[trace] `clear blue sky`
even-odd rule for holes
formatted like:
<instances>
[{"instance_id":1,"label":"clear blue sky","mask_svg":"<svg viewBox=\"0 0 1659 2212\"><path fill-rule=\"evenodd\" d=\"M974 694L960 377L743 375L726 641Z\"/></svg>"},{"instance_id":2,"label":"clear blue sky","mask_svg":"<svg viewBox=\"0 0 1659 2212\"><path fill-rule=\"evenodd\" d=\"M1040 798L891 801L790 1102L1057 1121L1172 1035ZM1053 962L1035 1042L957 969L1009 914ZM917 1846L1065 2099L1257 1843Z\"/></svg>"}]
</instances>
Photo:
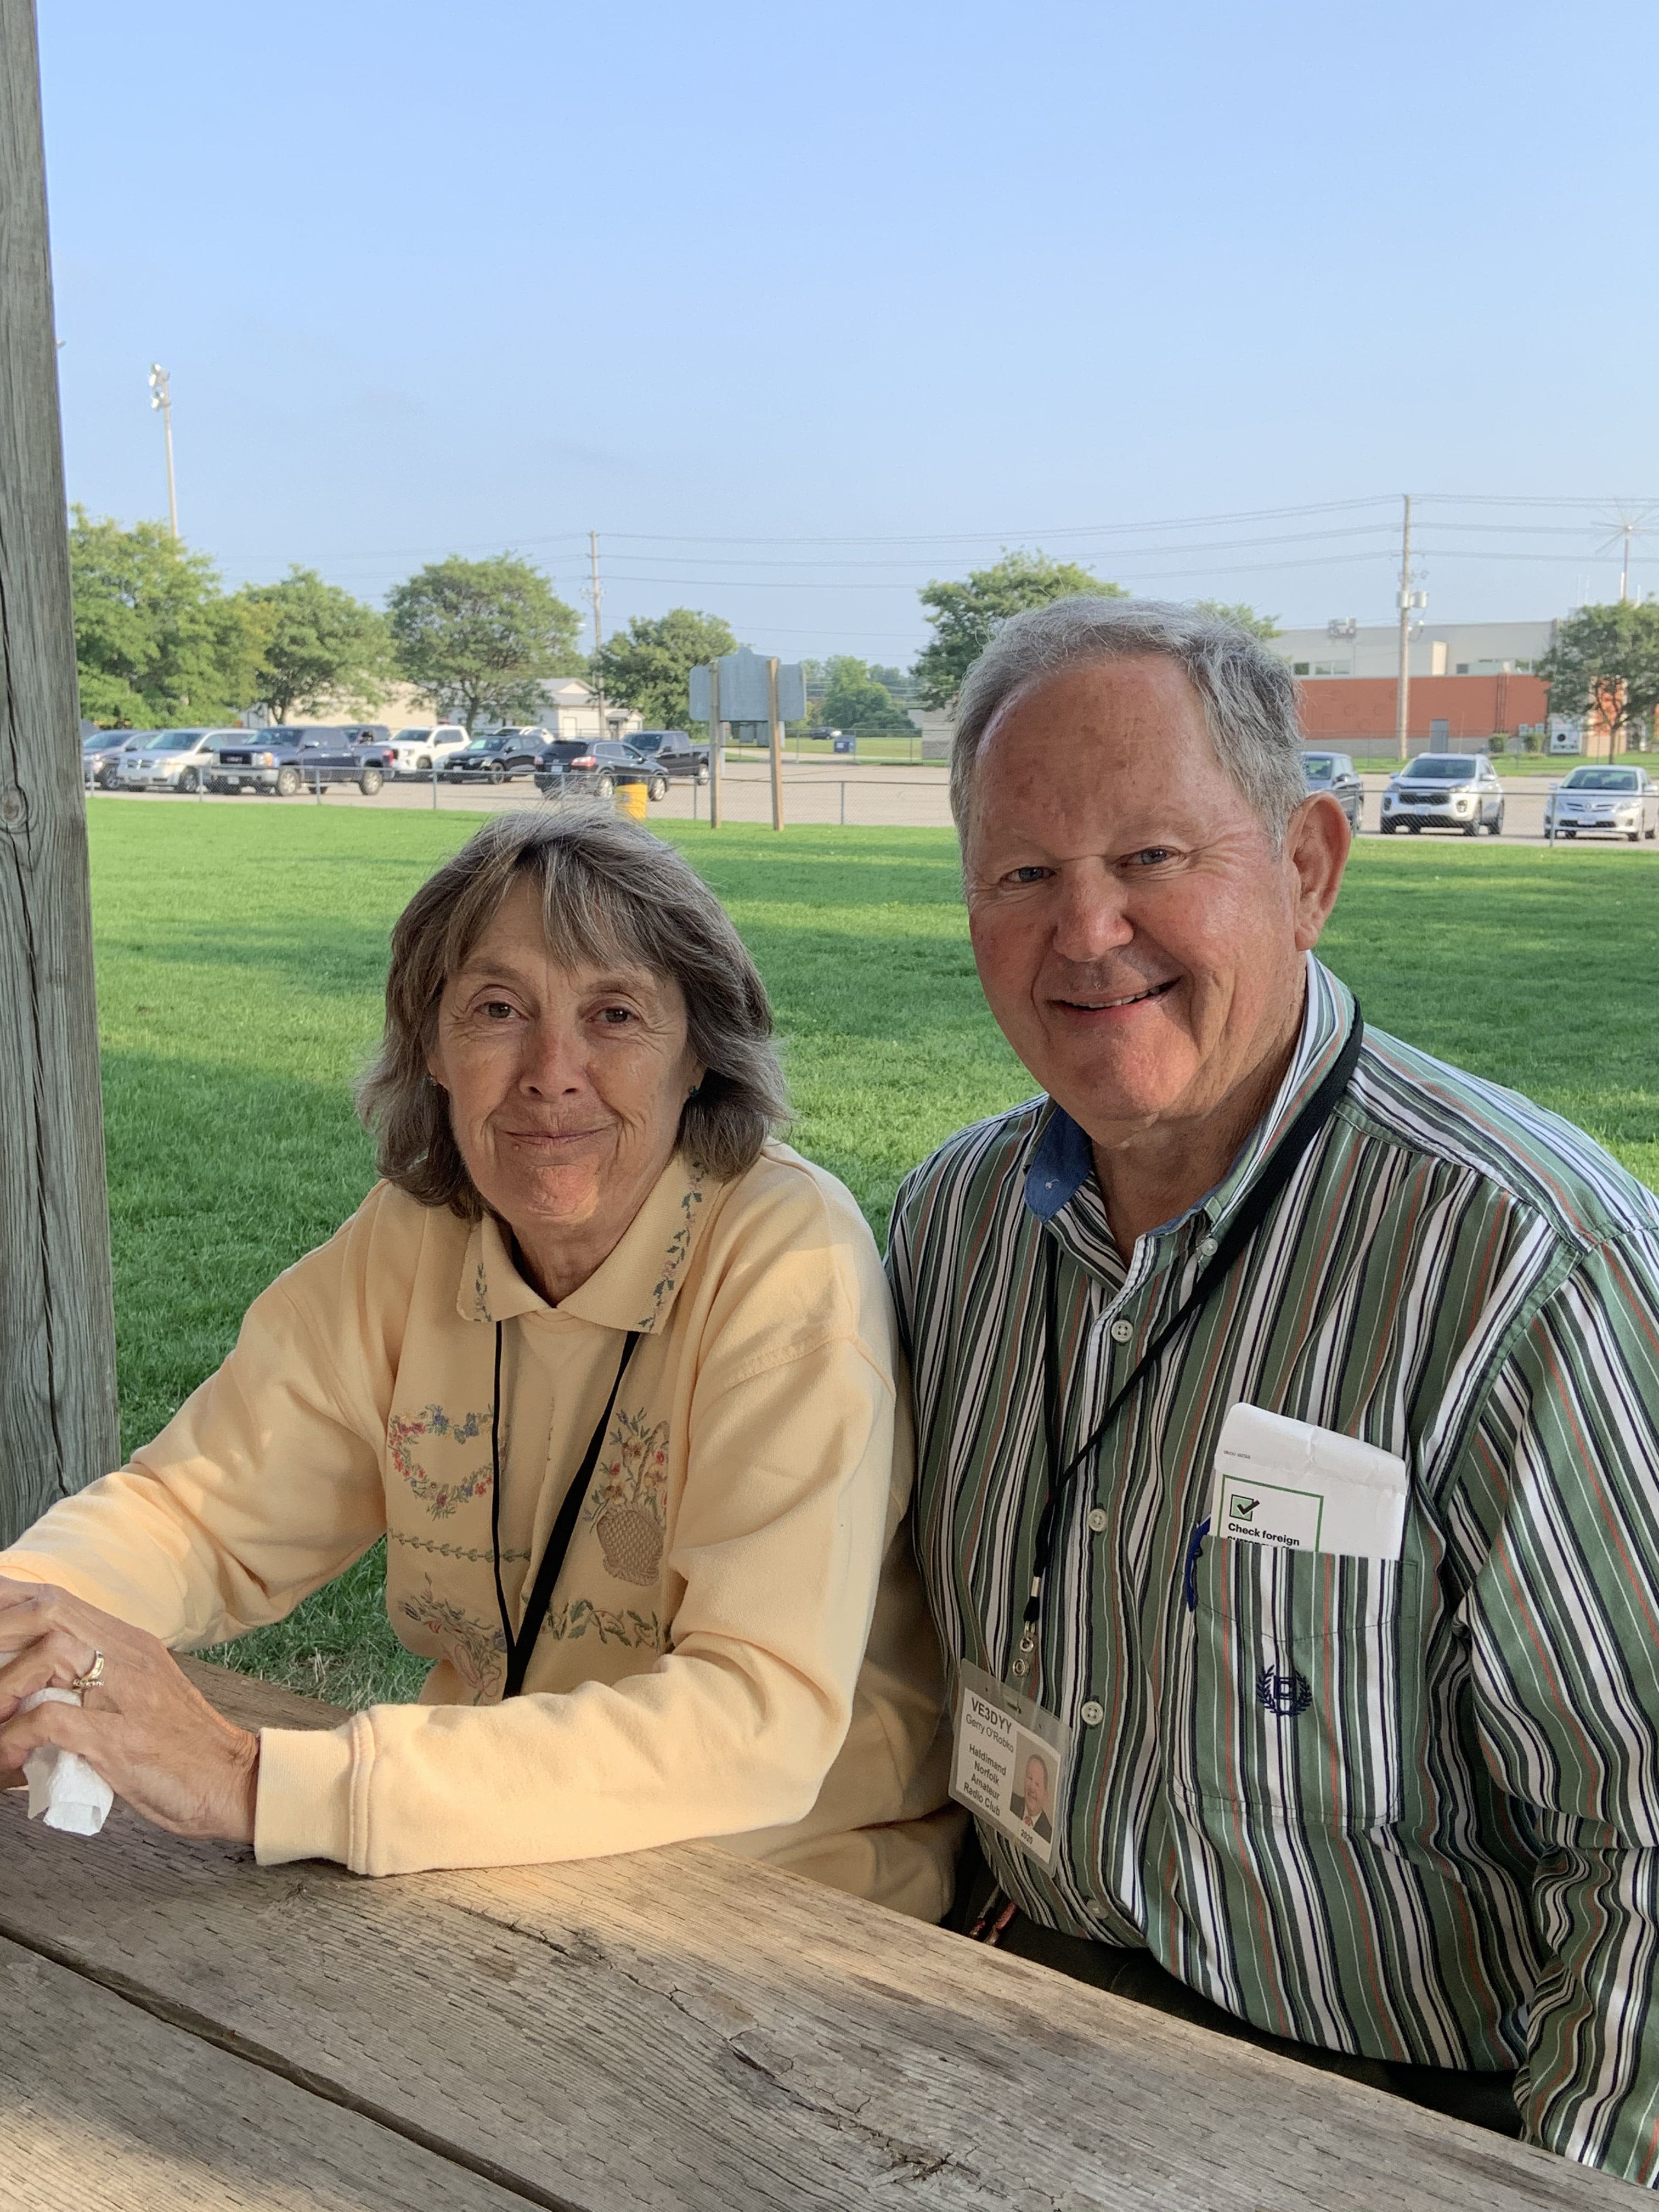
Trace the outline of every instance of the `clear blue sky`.
<instances>
[{"instance_id":1,"label":"clear blue sky","mask_svg":"<svg viewBox=\"0 0 1659 2212\"><path fill-rule=\"evenodd\" d=\"M1390 618L1399 491L1482 498L1423 506L1424 567L1436 618L1545 615L1617 591L1617 561L1595 552L1619 500L1659 499L1652 391L1659 319L1645 88L1659 76L1659 16L1650 3L1324 6L833 0L815 10L733 0L570 7L557 0L295 0L258 8L214 0L40 0L46 132L70 497L125 519L166 513L161 438L145 386L152 358L172 370L182 530L237 582L305 562L368 596L444 551L522 550L577 598L590 527L603 534L606 623L684 603L724 613L759 648L907 659L924 636L915 587L1024 543L1079 559L1143 592L1247 599L1288 623ZM1635 580L1659 587L1659 505Z\"/></svg>"}]
</instances>

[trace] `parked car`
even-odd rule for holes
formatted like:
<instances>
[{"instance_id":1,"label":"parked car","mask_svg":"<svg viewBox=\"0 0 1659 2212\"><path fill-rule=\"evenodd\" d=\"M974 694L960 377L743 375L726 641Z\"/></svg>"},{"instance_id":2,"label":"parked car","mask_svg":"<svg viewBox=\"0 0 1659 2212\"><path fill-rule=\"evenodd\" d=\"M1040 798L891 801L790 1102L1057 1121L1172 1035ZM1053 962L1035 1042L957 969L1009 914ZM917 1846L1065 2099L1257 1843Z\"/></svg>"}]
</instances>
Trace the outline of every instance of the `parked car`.
<instances>
[{"instance_id":1,"label":"parked car","mask_svg":"<svg viewBox=\"0 0 1659 2212\"><path fill-rule=\"evenodd\" d=\"M236 741L246 733L237 730L222 729L178 729L148 733L140 747L123 754L118 764L116 784L122 790L174 790L186 794L198 792L219 744Z\"/></svg>"},{"instance_id":2,"label":"parked car","mask_svg":"<svg viewBox=\"0 0 1659 2212\"><path fill-rule=\"evenodd\" d=\"M465 747L453 753L439 772L442 780L460 782L486 781L495 786L534 772L549 739L544 728L514 726L473 738Z\"/></svg>"},{"instance_id":3,"label":"parked car","mask_svg":"<svg viewBox=\"0 0 1659 2212\"><path fill-rule=\"evenodd\" d=\"M1632 843L1659 836L1659 787L1644 769L1632 767L1583 765L1574 769L1561 784L1553 787L1545 808L1545 830L1571 840L1580 835L1605 834L1625 836Z\"/></svg>"},{"instance_id":4,"label":"parked car","mask_svg":"<svg viewBox=\"0 0 1659 2212\"><path fill-rule=\"evenodd\" d=\"M709 750L708 744L694 744L685 732L678 730L649 730L633 732L623 742L655 762L673 780L690 780L704 787L710 781Z\"/></svg>"},{"instance_id":5,"label":"parked car","mask_svg":"<svg viewBox=\"0 0 1659 2212\"><path fill-rule=\"evenodd\" d=\"M1417 835L1425 827L1455 829L1473 839L1484 826L1495 837L1502 833L1504 817L1504 789L1494 769L1483 755L1422 755L1391 779L1383 794L1380 830L1387 836L1404 828Z\"/></svg>"},{"instance_id":6,"label":"parked car","mask_svg":"<svg viewBox=\"0 0 1659 2212\"><path fill-rule=\"evenodd\" d=\"M386 774L384 747L366 733L385 726L274 726L266 729L223 733L206 773L206 787L212 792L237 793L246 790L286 797L332 785L356 783L366 796L380 792Z\"/></svg>"},{"instance_id":7,"label":"parked car","mask_svg":"<svg viewBox=\"0 0 1659 2212\"><path fill-rule=\"evenodd\" d=\"M82 740L83 778L88 788L114 789L121 758L142 745L152 732L123 730L96 732Z\"/></svg>"},{"instance_id":8,"label":"parked car","mask_svg":"<svg viewBox=\"0 0 1659 2212\"><path fill-rule=\"evenodd\" d=\"M1331 793L1342 805L1352 831L1357 835L1361 827L1363 800L1363 782L1346 753L1320 751L1304 753L1304 774L1310 793Z\"/></svg>"},{"instance_id":9,"label":"parked car","mask_svg":"<svg viewBox=\"0 0 1659 2212\"><path fill-rule=\"evenodd\" d=\"M655 759L635 750L630 742L561 738L554 740L542 751L535 775L536 787L545 794L570 795L590 793L603 799L611 797L619 785L644 783L649 800L665 799L670 787L670 770Z\"/></svg>"},{"instance_id":10,"label":"parked car","mask_svg":"<svg viewBox=\"0 0 1659 2212\"><path fill-rule=\"evenodd\" d=\"M430 777L434 763L441 765L471 742L470 733L460 725L409 726L398 729L390 741L388 750L392 773L398 777Z\"/></svg>"}]
</instances>

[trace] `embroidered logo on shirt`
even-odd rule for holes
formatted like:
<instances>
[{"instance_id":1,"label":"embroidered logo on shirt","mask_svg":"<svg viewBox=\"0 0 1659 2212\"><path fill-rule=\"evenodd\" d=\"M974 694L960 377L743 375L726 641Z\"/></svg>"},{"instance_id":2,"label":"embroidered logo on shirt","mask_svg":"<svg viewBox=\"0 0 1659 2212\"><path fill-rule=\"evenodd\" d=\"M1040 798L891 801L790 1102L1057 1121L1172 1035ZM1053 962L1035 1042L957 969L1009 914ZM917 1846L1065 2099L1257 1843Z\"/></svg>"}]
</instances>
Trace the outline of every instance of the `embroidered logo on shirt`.
<instances>
[{"instance_id":1,"label":"embroidered logo on shirt","mask_svg":"<svg viewBox=\"0 0 1659 2212\"><path fill-rule=\"evenodd\" d=\"M599 1538L607 1571L614 1580L639 1587L653 1587L659 1580L665 1535L663 1495L667 1479L669 1430L666 1420L648 1425L643 1413L619 1413L611 1431L614 1455L601 1463L583 1515Z\"/></svg>"},{"instance_id":2,"label":"embroidered logo on shirt","mask_svg":"<svg viewBox=\"0 0 1659 2212\"><path fill-rule=\"evenodd\" d=\"M388 1453L398 1474L408 1484L411 1495L425 1505L434 1520L450 1517L460 1505L489 1492L493 1480L488 1460L471 1469L441 1477L431 1473L414 1454L415 1441L424 1437L443 1437L457 1446L471 1443L487 1429L489 1417L487 1412L471 1413L459 1421L453 1420L441 1406L432 1405L410 1419L394 1415L388 1423Z\"/></svg>"},{"instance_id":3,"label":"embroidered logo on shirt","mask_svg":"<svg viewBox=\"0 0 1659 2212\"><path fill-rule=\"evenodd\" d=\"M1296 1717L1306 1711L1311 1703L1312 1692L1306 1678L1298 1671L1279 1672L1269 1668L1263 1669L1256 1685L1258 1700L1267 1711L1282 1717Z\"/></svg>"}]
</instances>

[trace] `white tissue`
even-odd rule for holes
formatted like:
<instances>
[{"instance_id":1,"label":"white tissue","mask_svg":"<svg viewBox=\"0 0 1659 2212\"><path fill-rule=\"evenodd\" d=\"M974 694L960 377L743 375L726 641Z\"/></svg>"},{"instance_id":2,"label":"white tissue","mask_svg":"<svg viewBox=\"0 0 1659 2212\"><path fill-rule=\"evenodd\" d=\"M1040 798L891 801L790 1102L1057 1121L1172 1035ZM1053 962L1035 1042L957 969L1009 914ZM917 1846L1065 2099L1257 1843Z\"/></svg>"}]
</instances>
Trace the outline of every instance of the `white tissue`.
<instances>
[{"instance_id":1,"label":"white tissue","mask_svg":"<svg viewBox=\"0 0 1659 2212\"><path fill-rule=\"evenodd\" d=\"M56 1831L86 1837L98 1834L112 1805L113 1790L80 1755L48 1744L32 1752L25 1759L23 1770L29 1790L28 1817ZM24 1713L45 1703L81 1704L79 1694L69 1690L48 1686L22 1699L19 1710Z\"/></svg>"}]
</instances>

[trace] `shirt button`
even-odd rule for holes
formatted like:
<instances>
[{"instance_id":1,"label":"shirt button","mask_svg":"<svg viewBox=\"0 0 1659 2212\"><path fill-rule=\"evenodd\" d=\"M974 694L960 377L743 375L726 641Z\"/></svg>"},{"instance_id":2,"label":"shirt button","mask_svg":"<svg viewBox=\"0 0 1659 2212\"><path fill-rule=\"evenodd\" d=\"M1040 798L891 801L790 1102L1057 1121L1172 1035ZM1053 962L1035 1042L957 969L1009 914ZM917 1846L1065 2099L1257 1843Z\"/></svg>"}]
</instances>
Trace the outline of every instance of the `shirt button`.
<instances>
[{"instance_id":1,"label":"shirt button","mask_svg":"<svg viewBox=\"0 0 1659 2212\"><path fill-rule=\"evenodd\" d=\"M1096 1534L1103 1532L1108 1524L1108 1515L1103 1509L1097 1507L1089 1511L1087 1526Z\"/></svg>"},{"instance_id":2,"label":"shirt button","mask_svg":"<svg viewBox=\"0 0 1659 2212\"><path fill-rule=\"evenodd\" d=\"M1213 1237L1207 1236L1200 1241L1196 1248L1197 1256L1204 1260L1208 1260L1213 1256L1218 1248L1217 1242Z\"/></svg>"},{"instance_id":3,"label":"shirt button","mask_svg":"<svg viewBox=\"0 0 1659 2212\"><path fill-rule=\"evenodd\" d=\"M1103 1718L1104 1706L1097 1700L1091 1699L1084 1704L1081 1709L1081 1718L1087 1724L1092 1726L1099 1723Z\"/></svg>"},{"instance_id":4,"label":"shirt button","mask_svg":"<svg viewBox=\"0 0 1659 2212\"><path fill-rule=\"evenodd\" d=\"M1127 1342L1133 1334L1133 1324L1127 1319L1121 1316L1110 1324L1109 1333L1113 1340L1119 1344Z\"/></svg>"}]
</instances>

